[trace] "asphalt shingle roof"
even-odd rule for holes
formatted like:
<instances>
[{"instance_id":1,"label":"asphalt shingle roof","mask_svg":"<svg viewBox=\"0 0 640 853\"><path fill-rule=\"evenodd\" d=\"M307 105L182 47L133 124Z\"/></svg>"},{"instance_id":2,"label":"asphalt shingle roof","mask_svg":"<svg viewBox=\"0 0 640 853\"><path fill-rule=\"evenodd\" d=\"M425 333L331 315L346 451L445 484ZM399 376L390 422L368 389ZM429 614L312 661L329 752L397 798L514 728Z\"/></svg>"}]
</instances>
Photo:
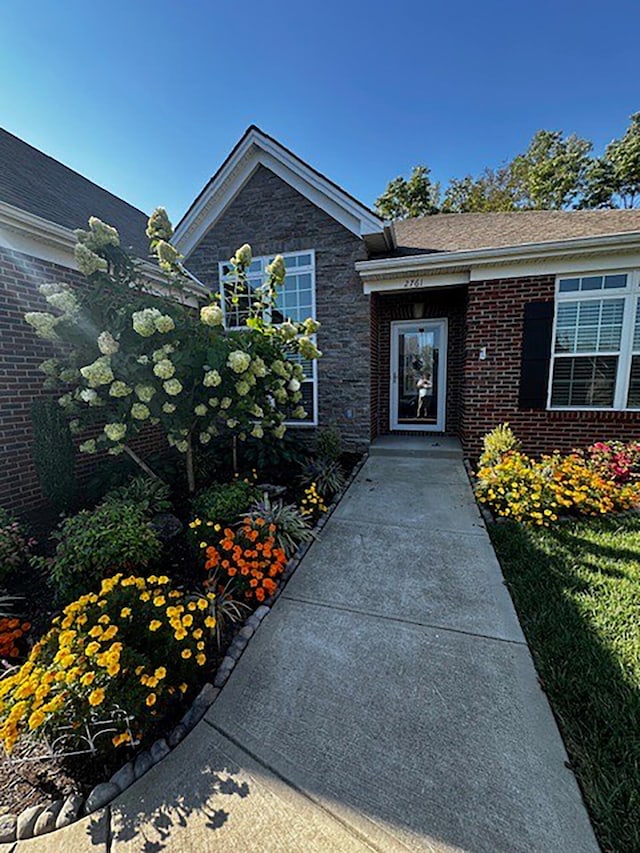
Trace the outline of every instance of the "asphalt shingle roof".
<instances>
[{"instance_id":1,"label":"asphalt shingle roof","mask_svg":"<svg viewBox=\"0 0 640 853\"><path fill-rule=\"evenodd\" d=\"M117 228L120 233L122 245L129 248L139 257L148 257L148 241L145 234L148 215L5 130L0 128L0 200L35 215L68 228L86 228L89 217L94 215Z\"/></svg>"},{"instance_id":2,"label":"asphalt shingle roof","mask_svg":"<svg viewBox=\"0 0 640 853\"><path fill-rule=\"evenodd\" d=\"M398 247L391 255L408 255L435 252L450 252L491 248L501 248L534 243L560 241L575 238L634 232L640 232L640 210L598 210L594 211L532 211L453 214L440 214L401 221L394 224Z\"/></svg>"}]
</instances>

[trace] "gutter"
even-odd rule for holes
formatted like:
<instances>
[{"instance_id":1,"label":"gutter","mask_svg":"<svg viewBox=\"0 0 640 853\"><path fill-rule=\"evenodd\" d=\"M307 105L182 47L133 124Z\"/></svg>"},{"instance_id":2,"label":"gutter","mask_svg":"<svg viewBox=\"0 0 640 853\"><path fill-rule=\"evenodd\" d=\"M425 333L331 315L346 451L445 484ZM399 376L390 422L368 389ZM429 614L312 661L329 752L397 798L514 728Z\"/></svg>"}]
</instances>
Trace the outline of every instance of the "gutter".
<instances>
[{"instance_id":1,"label":"gutter","mask_svg":"<svg viewBox=\"0 0 640 853\"><path fill-rule=\"evenodd\" d=\"M452 252L436 251L422 254L356 262L355 267L360 275L418 271L432 269L464 268L475 264L525 261L565 256L597 250L601 251L640 250L640 231L635 231L558 241L534 243L498 248L485 248Z\"/></svg>"}]
</instances>

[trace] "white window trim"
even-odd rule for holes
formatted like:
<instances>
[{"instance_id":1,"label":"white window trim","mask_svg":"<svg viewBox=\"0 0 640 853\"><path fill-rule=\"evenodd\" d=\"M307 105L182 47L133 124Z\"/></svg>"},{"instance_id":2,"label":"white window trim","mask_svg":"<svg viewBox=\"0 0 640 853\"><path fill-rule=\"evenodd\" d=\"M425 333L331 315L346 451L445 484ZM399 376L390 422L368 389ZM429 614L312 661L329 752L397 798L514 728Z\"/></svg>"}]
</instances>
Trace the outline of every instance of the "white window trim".
<instances>
[{"instance_id":1,"label":"white window trim","mask_svg":"<svg viewBox=\"0 0 640 853\"><path fill-rule=\"evenodd\" d=\"M316 320L316 267L315 248L291 252L275 253L254 257L253 260L262 260L264 271L265 262L279 254L285 259L302 255L311 255L311 264L294 268L290 274L303 273L311 273L311 318ZM312 420L300 421L284 421L285 425L289 428L298 428L305 429L317 427L319 422L318 415L318 362L316 358L312 362L312 377L303 379L301 384L313 384L313 410L314 416ZM218 261L218 278L220 298L220 305L223 312L224 326L230 330L241 330L243 326L227 326L226 311L226 303L224 291L225 276L223 270L224 266L229 265L229 260ZM311 337L315 341L315 335Z\"/></svg>"},{"instance_id":2,"label":"white window trim","mask_svg":"<svg viewBox=\"0 0 640 853\"><path fill-rule=\"evenodd\" d=\"M551 354L548 377L547 404L547 411L590 412L640 411L640 407L628 407L626 403L629 389L631 364L633 353L633 341L636 318L640 296L640 269L607 269L600 270L560 274L556 276L555 287L554 312L551 345ZM555 354L555 346L557 330L558 306L564 302L584 302L594 300L602 300L609 298L624 299L623 321L619 351L586 352L559 354ZM566 358L595 357L617 356L618 361L613 405L608 407L600 406L560 406L551 404L555 360ZM569 278L578 278L622 274L627 274L627 285L623 288L599 289L601 290L560 292L560 281Z\"/></svg>"}]
</instances>

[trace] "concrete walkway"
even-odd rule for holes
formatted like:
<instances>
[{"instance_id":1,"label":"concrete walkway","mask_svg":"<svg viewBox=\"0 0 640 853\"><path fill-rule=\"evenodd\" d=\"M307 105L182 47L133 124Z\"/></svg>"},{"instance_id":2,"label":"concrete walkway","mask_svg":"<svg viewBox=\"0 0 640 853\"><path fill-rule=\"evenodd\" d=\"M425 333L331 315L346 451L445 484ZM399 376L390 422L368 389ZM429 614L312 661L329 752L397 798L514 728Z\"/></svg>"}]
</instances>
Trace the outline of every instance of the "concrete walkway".
<instances>
[{"instance_id":1,"label":"concrete walkway","mask_svg":"<svg viewBox=\"0 0 640 853\"><path fill-rule=\"evenodd\" d=\"M52 836L16 845L17 851L65 850L144 851L240 851L302 851L467 851L493 853L587 853L598 849L549 706L537 683L535 671L496 560L473 500L461 460L372 456L260 628L208 715L180 746L104 811Z\"/></svg>"}]
</instances>

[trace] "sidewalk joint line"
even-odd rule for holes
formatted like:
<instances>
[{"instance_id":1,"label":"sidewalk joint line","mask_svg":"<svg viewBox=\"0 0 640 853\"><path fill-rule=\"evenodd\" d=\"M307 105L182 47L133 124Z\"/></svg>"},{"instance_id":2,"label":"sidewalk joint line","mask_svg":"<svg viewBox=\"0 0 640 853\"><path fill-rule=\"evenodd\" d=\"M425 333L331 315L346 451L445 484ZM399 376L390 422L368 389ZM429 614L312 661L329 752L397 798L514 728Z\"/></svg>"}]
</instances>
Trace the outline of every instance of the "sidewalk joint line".
<instances>
[{"instance_id":1,"label":"sidewalk joint line","mask_svg":"<svg viewBox=\"0 0 640 853\"><path fill-rule=\"evenodd\" d=\"M295 602L332 610L337 610L381 619L389 621L453 633L481 639L514 645L528 648L526 641L508 639L442 625L391 616L377 612L351 608L344 605L325 603L292 596L283 591L280 598Z\"/></svg>"},{"instance_id":2,"label":"sidewalk joint line","mask_svg":"<svg viewBox=\"0 0 640 853\"><path fill-rule=\"evenodd\" d=\"M343 826L348 833L358 838L367 847L376 853L384 853L384 849L375 845L360 832L357 828L352 826L341 817L335 814L322 803L317 800L307 792L289 779L268 762L262 759L251 750L241 743L238 739L204 717L203 721L253 760L266 769L287 786L295 791L306 799L336 822Z\"/></svg>"}]
</instances>

